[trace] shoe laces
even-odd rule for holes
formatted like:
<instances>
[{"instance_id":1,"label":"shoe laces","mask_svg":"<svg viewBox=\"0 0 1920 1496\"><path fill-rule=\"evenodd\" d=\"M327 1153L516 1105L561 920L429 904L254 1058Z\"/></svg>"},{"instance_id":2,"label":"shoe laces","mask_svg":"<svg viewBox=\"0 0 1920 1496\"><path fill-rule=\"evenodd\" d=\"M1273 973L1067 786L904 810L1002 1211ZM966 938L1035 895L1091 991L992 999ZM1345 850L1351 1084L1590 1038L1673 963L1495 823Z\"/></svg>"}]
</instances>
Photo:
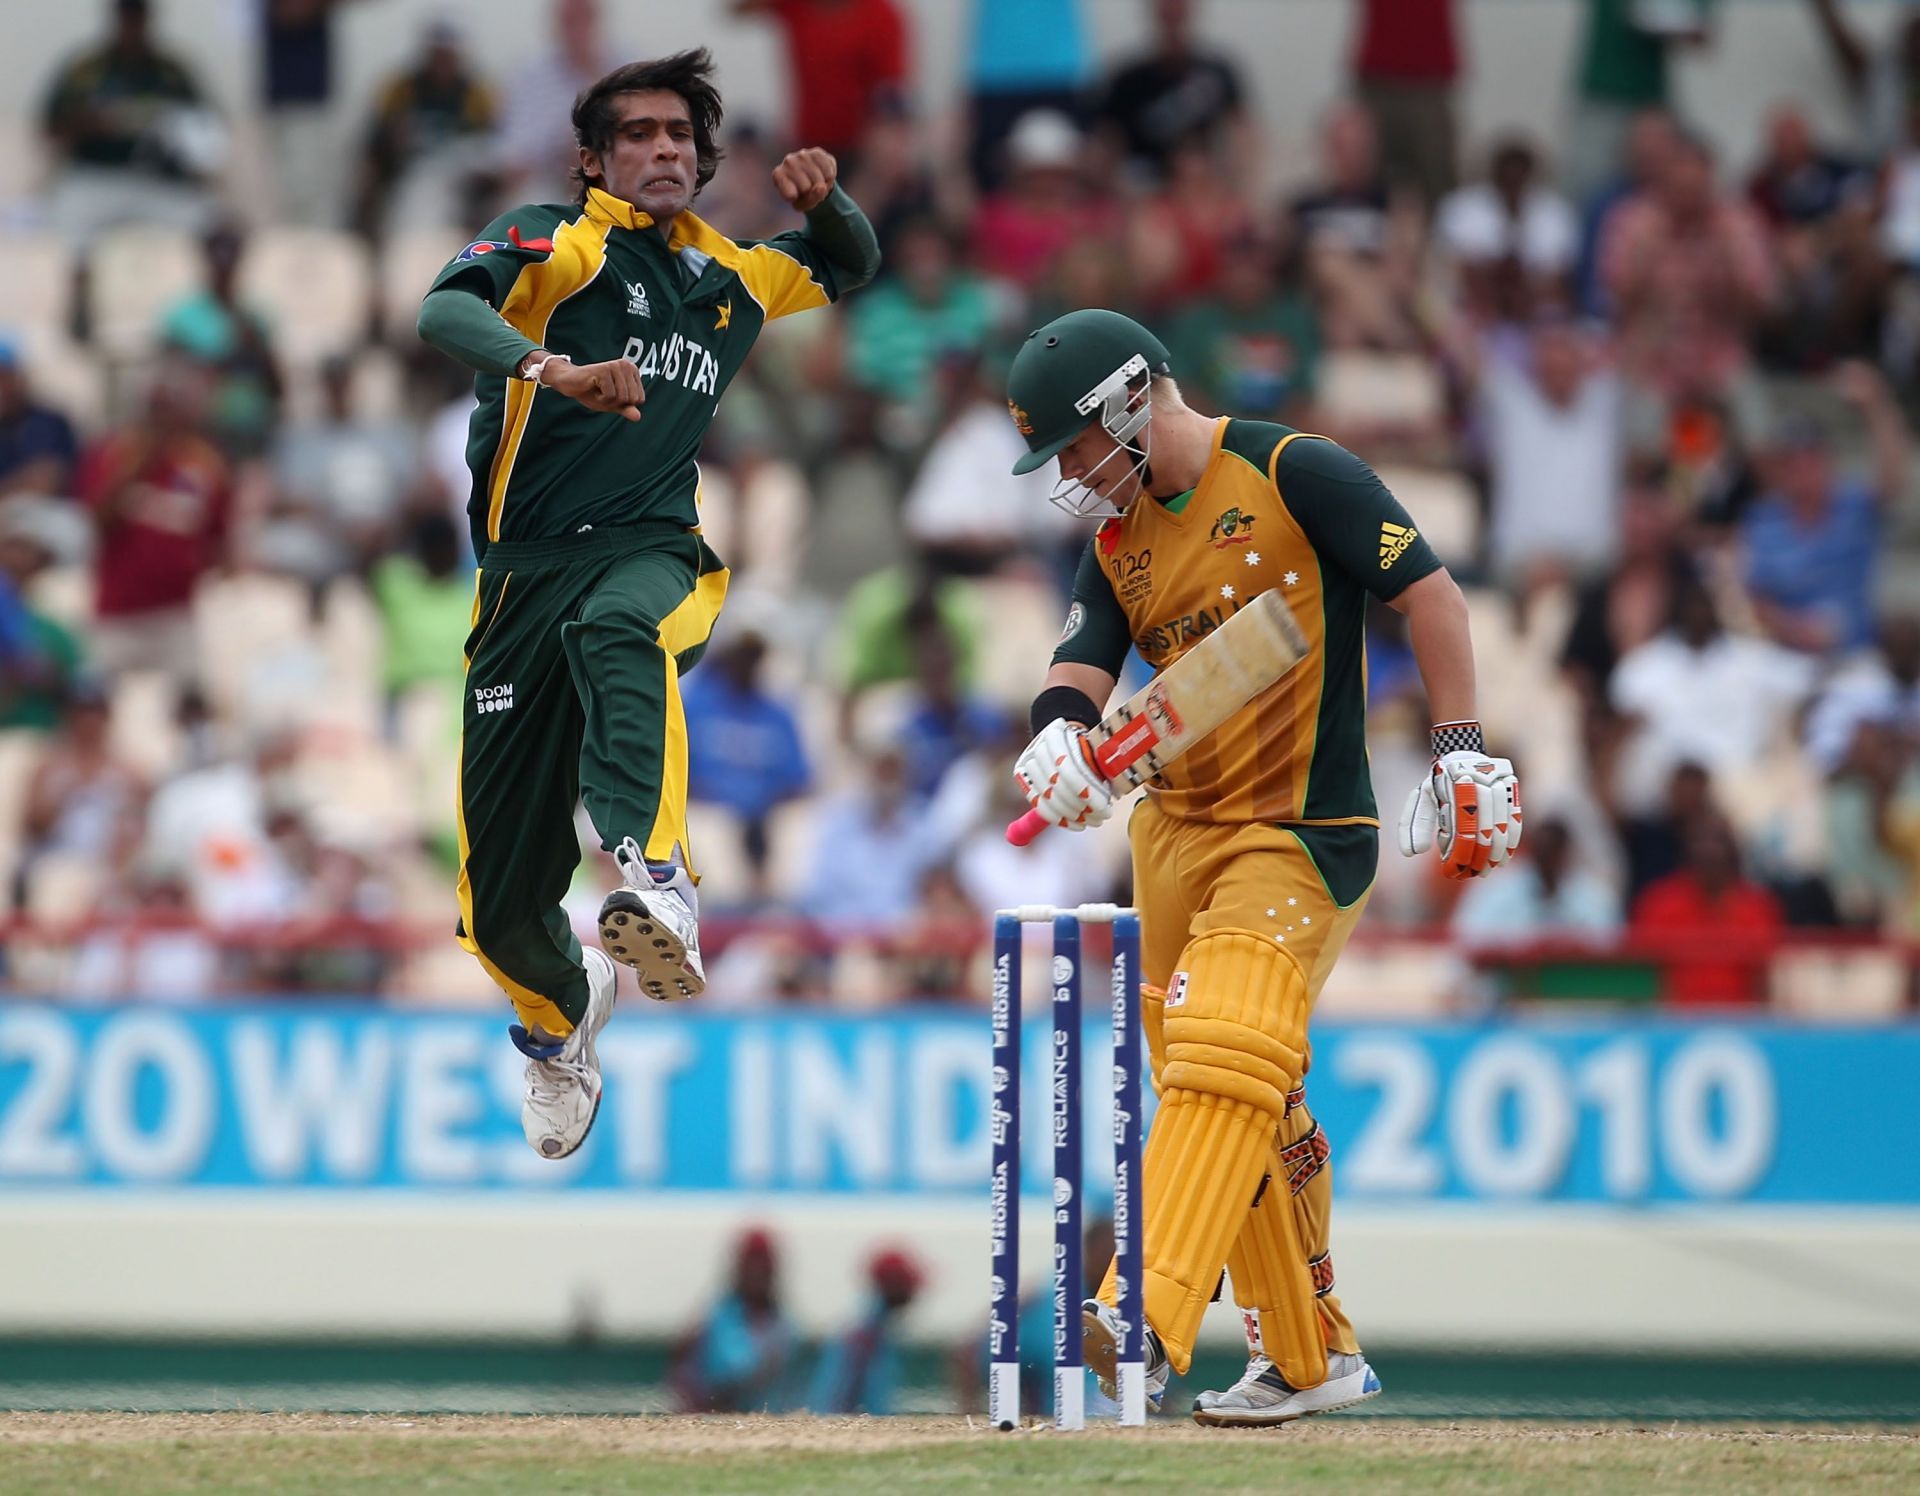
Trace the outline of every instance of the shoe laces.
<instances>
[{"instance_id":1,"label":"shoe laces","mask_svg":"<svg viewBox=\"0 0 1920 1496\"><path fill-rule=\"evenodd\" d=\"M1244 1374L1234 1386L1233 1391L1250 1389L1264 1380L1275 1370L1273 1361L1262 1352L1251 1358Z\"/></svg>"},{"instance_id":2,"label":"shoe laces","mask_svg":"<svg viewBox=\"0 0 1920 1496\"><path fill-rule=\"evenodd\" d=\"M569 1094L585 1089L590 1083L591 1076L587 1066L580 1060L563 1054L546 1060L535 1059L529 1063L526 1074L528 1099L537 1106L552 1108L563 1102Z\"/></svg>"},{"instance_id":3,"label":"shoe laces","mask_svg":"<svg viewBox=\"0 0 1920 1496\"><path fill-rule=\"evenodd\" d=\"M643 850L634 838L624 838L615 850L614 856L623 878L629 887L639 890L651 890L654 886L654 880L645 860Z\"/></svg>"}]
</instances>

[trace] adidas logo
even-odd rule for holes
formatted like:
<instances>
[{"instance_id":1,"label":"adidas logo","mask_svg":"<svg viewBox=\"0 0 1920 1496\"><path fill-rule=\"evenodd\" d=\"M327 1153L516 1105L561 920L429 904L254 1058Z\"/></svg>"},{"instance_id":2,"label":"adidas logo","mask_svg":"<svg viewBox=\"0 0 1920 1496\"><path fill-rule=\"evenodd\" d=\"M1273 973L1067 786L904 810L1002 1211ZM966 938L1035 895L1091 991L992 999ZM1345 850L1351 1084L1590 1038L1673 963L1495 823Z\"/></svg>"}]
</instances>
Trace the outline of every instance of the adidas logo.
<instances>
[{"instance_id":1,"label":"adidas logo","mask_svg":"<svg viewBox=\"0 0 1920 1496\"><path fill-rule=\"evenodd\" d=\"M475 689L476 710L483 713L512 710L514 686L510 684Z\"/></svg>"},{"instance_id":2,"label":"adidas logo","mask_svg":"<svg viewBox=\"0 0 1920 1496\"><path fill-rule=\"evenodd\" d=\"M650 302L644 286L638 283L626 283L628 292L628 304L627 309L629 315L647 317L651 316Z\"/></svg>"},{"instance_id":3,"label":"adidas logo","mask_svg":"<svg viewBox=\"0 0 1920 1496\"><path fill-rule=\"evenodd\" d=\"M1385 571L1391 569L1418 536L1417 530L1411 527L1402 527L1390 522L1383 522L1379 542L1380 570Z\"/></svg>"}]
</instances>

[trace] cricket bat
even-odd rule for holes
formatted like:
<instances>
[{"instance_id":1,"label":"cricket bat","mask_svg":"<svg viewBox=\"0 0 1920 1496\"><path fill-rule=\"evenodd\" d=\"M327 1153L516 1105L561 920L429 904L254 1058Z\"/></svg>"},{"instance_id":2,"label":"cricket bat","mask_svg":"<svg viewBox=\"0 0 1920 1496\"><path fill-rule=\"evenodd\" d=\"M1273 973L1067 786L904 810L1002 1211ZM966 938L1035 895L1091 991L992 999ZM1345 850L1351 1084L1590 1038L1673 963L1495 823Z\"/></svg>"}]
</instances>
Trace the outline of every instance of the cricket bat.
<instances>
[{"instance_id":1,"label":"cricket bat","mask_svg":"<svg viewBox=\"0 0 1920 1496\"><path fill-rule=\"evenodd\" d=\"M1308 651L1307 641L1280 592L1269 590L1258 596L1154 677L1148 684L1089 731L1086 742L1096 769L1122 795L1151 779L1283 677ZM1015 846L1025 846L1052 822L1037 810L1030 810L1007 827L1006 839Z\"/></svg>"}]
</instances>

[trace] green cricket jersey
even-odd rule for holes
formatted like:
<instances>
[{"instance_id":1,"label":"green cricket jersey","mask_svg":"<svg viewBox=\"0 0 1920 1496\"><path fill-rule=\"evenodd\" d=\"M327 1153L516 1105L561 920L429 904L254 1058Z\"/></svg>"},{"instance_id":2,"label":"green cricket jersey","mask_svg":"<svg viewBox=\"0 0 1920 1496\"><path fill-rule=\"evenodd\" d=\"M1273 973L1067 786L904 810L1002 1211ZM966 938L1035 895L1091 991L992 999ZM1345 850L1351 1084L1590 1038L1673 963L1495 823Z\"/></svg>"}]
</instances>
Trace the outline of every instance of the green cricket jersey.
<instances>
[{"instance_id":1,"label":"green cricket jersey","mask_svg":"<svg viewBox=\"0 0 1920 1496\"><path fill-rule=\"evenodd\" d=\"M647 394L640 422L596 411L529 381L481 372L467 450L473 483L468 509L477 556L492 542L535 540L651 520L698 526L698 450L723 394L768 320L831 302L864 280L861 270L833 260L806 228L759 243L733 241L687 211L678 214L664 237L648 215L621 199L591 188L583 205L527 205L501 215L439 272L433 291L456 288L482 296L516 333L581 365L625 357L638 365ZM836 190L833 210L857 216L859 211Z\"/></svg>"}]
</instances>

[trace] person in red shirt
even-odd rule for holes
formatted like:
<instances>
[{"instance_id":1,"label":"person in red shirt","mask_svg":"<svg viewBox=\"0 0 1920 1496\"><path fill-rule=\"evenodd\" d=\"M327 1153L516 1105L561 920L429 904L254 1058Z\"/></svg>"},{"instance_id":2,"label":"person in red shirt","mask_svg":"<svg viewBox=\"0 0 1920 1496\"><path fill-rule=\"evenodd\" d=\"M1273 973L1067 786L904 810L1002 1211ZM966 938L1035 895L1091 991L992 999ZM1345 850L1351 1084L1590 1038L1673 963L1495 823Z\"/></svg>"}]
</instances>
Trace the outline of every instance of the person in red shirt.
<instances>
[{"instance_id":1,"label":"person in red shirt","mask_svg":"<svg viewBox=\"0 0 1920 1496\"><path fill-rule=\"evenodd\" d=\"M190 608L200 577L222 559L227 539L231 498L231 473L225 457L200 434L205 402L204 380L185 367L163 369L154 382L142 417L101 439L84 457L76 486L80 498L91 514L95 531L95 623L92 630L93 654L100 669L109 676L136 669L160 671L189 686L198 677Z\"/></svg>"},{"instance_id":2,"label":"person in red shirt","mask_svg":"<svg viewBox=\"0 0 1920 1496\"><path fill-rule=\"evenodd\" d=\"M1359 97L1374 116L1381 143L1383 162L1390 185L1416 187L1429 209L1458 184L1454 91L1461 69L1454 0L1356 0L1358 11L1353 69Z\"/></svg>"},{"instance_id":3,"label":"person in red shirt","mask_svg":"<svg viewBox=\"0 0 1920 1496\"><path fill-rule=\"evenodd\" d=\"M906 22L895 0L734 0L733 14L740 17L765 16L784 30L791 83L792 137L832 152L840 161L842 176L847 175L878 100L890 93L904 93L908 82L909 44Z\"/></svg>"},{"instance_id":4,"label":"person in red shirt","mask_svg":"<svg viewBox=\"0 0 1920 1496\"><path fill-rule=\"evenodd\" d=\"M1687 1007L1734 1004L1761 1005L1767 1001L1767 965L1784 918L1777 900L1765 887L1744 877L1732 827L1716 812L1700 815L1687 835L1685 861L1680 869L1648 885L1633 906L1629 933L1665 959L1664 1001L1671 1006Z\"/></svg>"}]
</instances>

